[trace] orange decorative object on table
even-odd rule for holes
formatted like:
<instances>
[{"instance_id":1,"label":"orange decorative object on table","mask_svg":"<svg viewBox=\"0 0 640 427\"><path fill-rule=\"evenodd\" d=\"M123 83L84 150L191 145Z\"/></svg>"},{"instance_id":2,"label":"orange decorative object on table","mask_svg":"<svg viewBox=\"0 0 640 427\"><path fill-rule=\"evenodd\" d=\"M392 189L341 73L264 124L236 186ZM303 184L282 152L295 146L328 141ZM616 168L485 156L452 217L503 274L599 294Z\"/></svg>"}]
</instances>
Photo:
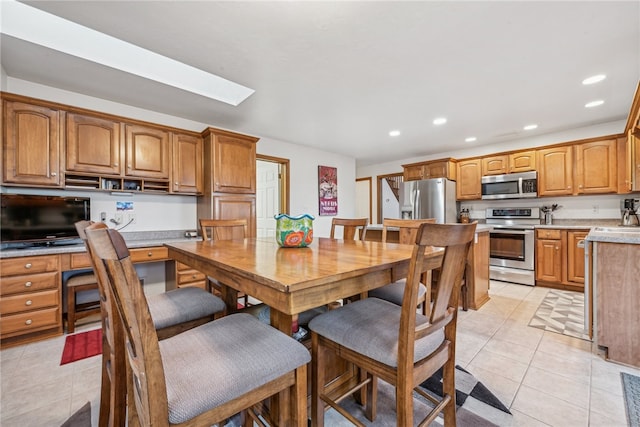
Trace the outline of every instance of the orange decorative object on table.
<instances>
[{"instance_id":1,"label":"orange decorative object on table","mask_svg":"<svg viewBox=\"0 0 640 427\"><path fill-rule=\"evenodd\" d=\"M276 240L279 246L284 247L305 247L312 243L313 237L313 223L314 217L308 214L304 214L293 217L286 214L279 214L275 216L277 222L276 229Z\"/></svg>"}]
</instances>

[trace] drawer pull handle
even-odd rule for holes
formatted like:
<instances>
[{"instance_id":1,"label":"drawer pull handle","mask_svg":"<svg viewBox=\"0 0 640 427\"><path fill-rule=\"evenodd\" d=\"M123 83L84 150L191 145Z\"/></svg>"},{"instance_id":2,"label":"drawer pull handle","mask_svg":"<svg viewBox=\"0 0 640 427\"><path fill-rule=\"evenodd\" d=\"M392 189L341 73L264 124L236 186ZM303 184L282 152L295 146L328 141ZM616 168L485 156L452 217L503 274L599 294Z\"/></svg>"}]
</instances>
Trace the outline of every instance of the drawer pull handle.
<instances>
[{"instance_id":1,"label":"drawer pull handle","mask_svg":"<svg viewBox=\"0 0 640 427\"><path fill-rule=\"evenodd\" d=\"M197 277L196 274L193 274L192 277L194 279Z\"/></svg>"},{"instance_id":2,"label":"drawer pull handle","mask_svg":"<svg viewBox=\"0 0 640 427\"><path fill-rule=\"evenodd\" d=\"M25 283L25 287L27 287L27 288L32 286L32 282L30 281L29 281Z\"/></svg>"},{"instance_id":3,"label":"drawer pull handle","mask_svg":"<svg viewBox=\"0 0 640 427\"><path fill-rule=\"evenodd\" d=\"M25 303L26 306L31 306L33 304L32 300L27 300Z\"/></svg>"},{"instance_id":4,"label":"drawer pull handle","mask_svg":"<svg viewBox=\"0 0 640 427\"><path fill-rule=\"evenodd\" d=\"M28 269L29 269L33 266L32 265L31 263L27 263L26 265L25 263L25 268Z\"/></svg>"},{"instance_id":5,"label":"drawer pull handle","mask_svg":"<svg viewBox=\"0 0 640 427\"><path fill-rule=\"evenodd\" d=\"M148 252L148 257L149 257L153 256L153 252Z\"/></svg>"},{"instance_id":6,"label":"drawer pull handle","mask_svg":"<svg viewBox=\"0 0 640 427\"><path fill-rule=\"evenodd\" d=\"M32 324L32 320L30 319L29 319L25 321L25 325L30 325Z\"/></svg>"}]
</instances>

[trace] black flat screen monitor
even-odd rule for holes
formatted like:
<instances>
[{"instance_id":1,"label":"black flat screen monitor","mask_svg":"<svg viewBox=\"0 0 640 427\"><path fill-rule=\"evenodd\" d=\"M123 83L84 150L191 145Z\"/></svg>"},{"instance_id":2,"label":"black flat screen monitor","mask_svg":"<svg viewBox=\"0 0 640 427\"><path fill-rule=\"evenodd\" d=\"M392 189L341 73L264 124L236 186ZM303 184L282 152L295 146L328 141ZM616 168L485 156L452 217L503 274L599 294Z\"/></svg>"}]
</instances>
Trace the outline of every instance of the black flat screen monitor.
<instances>
[{"instance_id":1,"label":"black flat screen monitor","mask_svg":"<svg viewBox=\"0 0 640 427\"><path fill-rule=\"evenodd\" d=\"M81 220L90 220L90 198L74 197L10 194L0 194L1 215L0 219L1 241L3 247L14 245L21 245L26 246L76 243L80 242L74 223Z\"/></svg>"}]
</instances>

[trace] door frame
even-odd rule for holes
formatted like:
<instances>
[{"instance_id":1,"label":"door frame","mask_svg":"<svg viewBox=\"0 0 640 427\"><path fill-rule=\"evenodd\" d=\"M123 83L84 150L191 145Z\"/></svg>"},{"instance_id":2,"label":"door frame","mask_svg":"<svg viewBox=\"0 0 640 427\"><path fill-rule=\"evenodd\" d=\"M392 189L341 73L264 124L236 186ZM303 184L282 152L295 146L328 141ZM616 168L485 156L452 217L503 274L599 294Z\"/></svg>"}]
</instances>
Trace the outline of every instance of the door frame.
<instances>
[{"instance_id":1,"label":"door frame","mask_svg":"<svg viewBox=\"0 0 640 427\"><path fill-rule=\"evenodd\" d=\"M361 181L368 181L369 194L368 197L368 205L369 203L368 209L370 222L373 223L374 217L373 219L372 210L372 201L373 203L372 196L372 177L365 177L363 178L356 178L356 182Z\"/></svg>"},{"instance_id":2,"label":"door frame","mask_svg":"<svg viewBox=\"0 0 640 427\"><path fill-rule=\"evenodd\" d=\"M290 172L289 174L290 166L290 161L289 159L259 154L256 154L256 161L262 161L276 163L279 165L279 180L280 202L279 208L281 213L289 214L290 206Z\"/></svg>"}]
</instances>

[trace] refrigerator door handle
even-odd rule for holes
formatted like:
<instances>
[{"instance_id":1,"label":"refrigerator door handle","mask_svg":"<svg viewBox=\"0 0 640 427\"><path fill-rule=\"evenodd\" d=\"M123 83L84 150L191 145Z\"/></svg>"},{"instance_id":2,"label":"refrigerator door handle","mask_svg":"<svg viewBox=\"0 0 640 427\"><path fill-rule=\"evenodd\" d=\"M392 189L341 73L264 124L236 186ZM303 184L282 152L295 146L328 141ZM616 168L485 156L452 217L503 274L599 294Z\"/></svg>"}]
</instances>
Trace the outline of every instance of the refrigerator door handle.
<instances>
[{"instance_id":1,"label":"refrigerator door handle","mask_svg":"<svg viewBox=\"0 0 640 427\"><path fill-rule=\"evenodd\" d=\"M419 204L420 200L420 190L416 189L414 193L413 210L413 219L419 218L418 217L418 212L420 212L420 208Z\"/></svg>"}]
</instances>

